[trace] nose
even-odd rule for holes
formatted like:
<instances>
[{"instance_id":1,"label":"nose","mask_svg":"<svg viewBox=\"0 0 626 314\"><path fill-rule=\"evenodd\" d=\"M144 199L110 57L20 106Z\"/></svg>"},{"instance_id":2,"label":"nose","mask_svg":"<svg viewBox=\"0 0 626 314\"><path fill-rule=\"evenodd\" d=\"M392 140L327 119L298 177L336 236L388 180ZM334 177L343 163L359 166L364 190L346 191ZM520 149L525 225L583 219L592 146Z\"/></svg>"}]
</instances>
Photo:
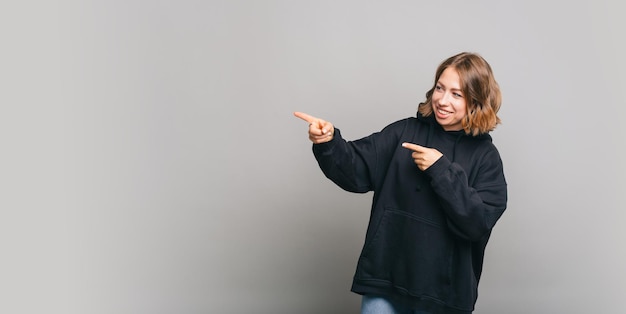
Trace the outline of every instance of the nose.
<instances>
[{"instance_id":1,"label":"nose","mask_svg":"<svg viewBox=\"0 0 626 314\"><path fill-rule=\"evenodd\" d=\"M450 96L448 92L446 92L448 91L444 92L438 100L437 102L440 106L441 105L447 104Z\"/></svg>"}]
</instances>

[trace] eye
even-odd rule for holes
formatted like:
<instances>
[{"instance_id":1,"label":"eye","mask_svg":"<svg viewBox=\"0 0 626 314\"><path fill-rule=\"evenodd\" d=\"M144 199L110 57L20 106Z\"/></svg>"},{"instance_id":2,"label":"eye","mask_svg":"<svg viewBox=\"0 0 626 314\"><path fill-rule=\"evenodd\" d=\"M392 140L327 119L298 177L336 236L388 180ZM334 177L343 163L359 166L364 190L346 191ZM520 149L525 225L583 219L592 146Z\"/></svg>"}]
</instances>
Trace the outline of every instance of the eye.
<instances>
[{"instance_id":1,"label":"eye","mask_svg":"<svg viewBox=\"0 0 626 314\"><path fill-rule=\"evenodd\" d=\"M453 93L454 97L460 98L464 97L459 93L455 93L457 92Z\"/></svg>"},{"instance_id":2,"label":"eye","mask_svg":"<svg viewBox=\"0 0 626 314\"><path fill-rule=\"evenodd\" d=\"M436 85L435 88L435 90L439 91L443 89L442 88L440 85Z\"/></svg>"}]
</instances>

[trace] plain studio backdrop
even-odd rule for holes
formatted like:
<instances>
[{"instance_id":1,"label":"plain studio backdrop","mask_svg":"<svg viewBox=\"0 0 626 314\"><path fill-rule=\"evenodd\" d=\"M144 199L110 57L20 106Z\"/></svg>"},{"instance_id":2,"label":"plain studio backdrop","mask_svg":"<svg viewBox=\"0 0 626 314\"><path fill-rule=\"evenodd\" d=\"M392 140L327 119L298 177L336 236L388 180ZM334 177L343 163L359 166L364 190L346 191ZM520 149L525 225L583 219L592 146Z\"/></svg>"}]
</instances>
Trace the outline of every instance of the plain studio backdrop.
<instances>
[{"instance_id":1,"label":"plain studio backdrop","mask_svg":"<svg viewBox=\"0 0 626 314\"><path fill-rule=\"evenodd\" d=\"M366 136L399 119L412 116L432 84L437 64L460 51L478 52L490 62L503 93L502 124L492 134L502 156L509 188L509 207L494 229L486 254L476 313L626 313L626 219L624 148L626 26L620 1L195 1L4 1L0 7L2 40L0 82L1 120L0 313L359 313L360 297L348 291L364 237L372 194L352 194L339 189L322 175L313 157L305 123L291 114L299 110L332 121L349 140Z\"/></svg>"}]
</instances>

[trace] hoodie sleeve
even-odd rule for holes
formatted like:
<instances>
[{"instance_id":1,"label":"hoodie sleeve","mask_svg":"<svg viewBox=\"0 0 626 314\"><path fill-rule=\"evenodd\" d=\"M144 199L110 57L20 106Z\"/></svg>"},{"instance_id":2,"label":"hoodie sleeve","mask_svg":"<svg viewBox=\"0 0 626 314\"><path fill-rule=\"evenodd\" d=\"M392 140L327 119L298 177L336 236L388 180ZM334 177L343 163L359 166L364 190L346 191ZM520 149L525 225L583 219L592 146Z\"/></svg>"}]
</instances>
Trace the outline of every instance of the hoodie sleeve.
<instances>
[{"instance_id":1,"label":"hoodie sleeve","mask_svg":"<svg viewBox=\"0 0 626 314\"><path fill-rule=\"evenodd\" d=\"M506 208L507 196L507 185L504 176L502 162L497 150L493 148L482 157L475 179L470 187L467 174L459 164L450 162L444 155L425 171L431 178L431 184L441 203L444 211L448 218L448 225L453 232L462 238L472 241L476 241L489 234L491 230Z\"/></svg>"},{"instance_id":2,"label":"hoodie sleeve","mask_svg":"<svg viewBox=\"0 0 626 314\"><path fill-rule=\"evenodd\" d=\"M402 120L388 126L381 131L355 141L347 141L342 137L339 129L335 128L335 132L332 140L326 143L318 144L313 144L313 153L319 165L325 176L347 192L364 193L375 190L380 184L388 165L394 150L398 145L399 133L406 123Z\"/></svg>"}]
</instances>

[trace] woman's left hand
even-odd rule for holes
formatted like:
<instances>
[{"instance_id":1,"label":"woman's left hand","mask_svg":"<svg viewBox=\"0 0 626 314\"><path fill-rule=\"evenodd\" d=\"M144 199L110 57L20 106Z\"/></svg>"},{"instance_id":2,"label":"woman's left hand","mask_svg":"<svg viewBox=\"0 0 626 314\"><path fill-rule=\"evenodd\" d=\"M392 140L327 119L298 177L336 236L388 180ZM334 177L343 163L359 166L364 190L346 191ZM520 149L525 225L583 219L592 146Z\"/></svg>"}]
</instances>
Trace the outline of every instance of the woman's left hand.
<instances>
[{"instance_id":1,"label":"woman's left hand","mask_svg":"<svg viewBox=\"0 0 626 314\"><path fill-rule=\"evenodd\" d=\"M438 160L444 155L436 149L424 147L416 144L408 143L402 143L403 147L413 151L411 156L416 164L420 170L424 171L434 164Z\"/></svg>"}]
</instances>

